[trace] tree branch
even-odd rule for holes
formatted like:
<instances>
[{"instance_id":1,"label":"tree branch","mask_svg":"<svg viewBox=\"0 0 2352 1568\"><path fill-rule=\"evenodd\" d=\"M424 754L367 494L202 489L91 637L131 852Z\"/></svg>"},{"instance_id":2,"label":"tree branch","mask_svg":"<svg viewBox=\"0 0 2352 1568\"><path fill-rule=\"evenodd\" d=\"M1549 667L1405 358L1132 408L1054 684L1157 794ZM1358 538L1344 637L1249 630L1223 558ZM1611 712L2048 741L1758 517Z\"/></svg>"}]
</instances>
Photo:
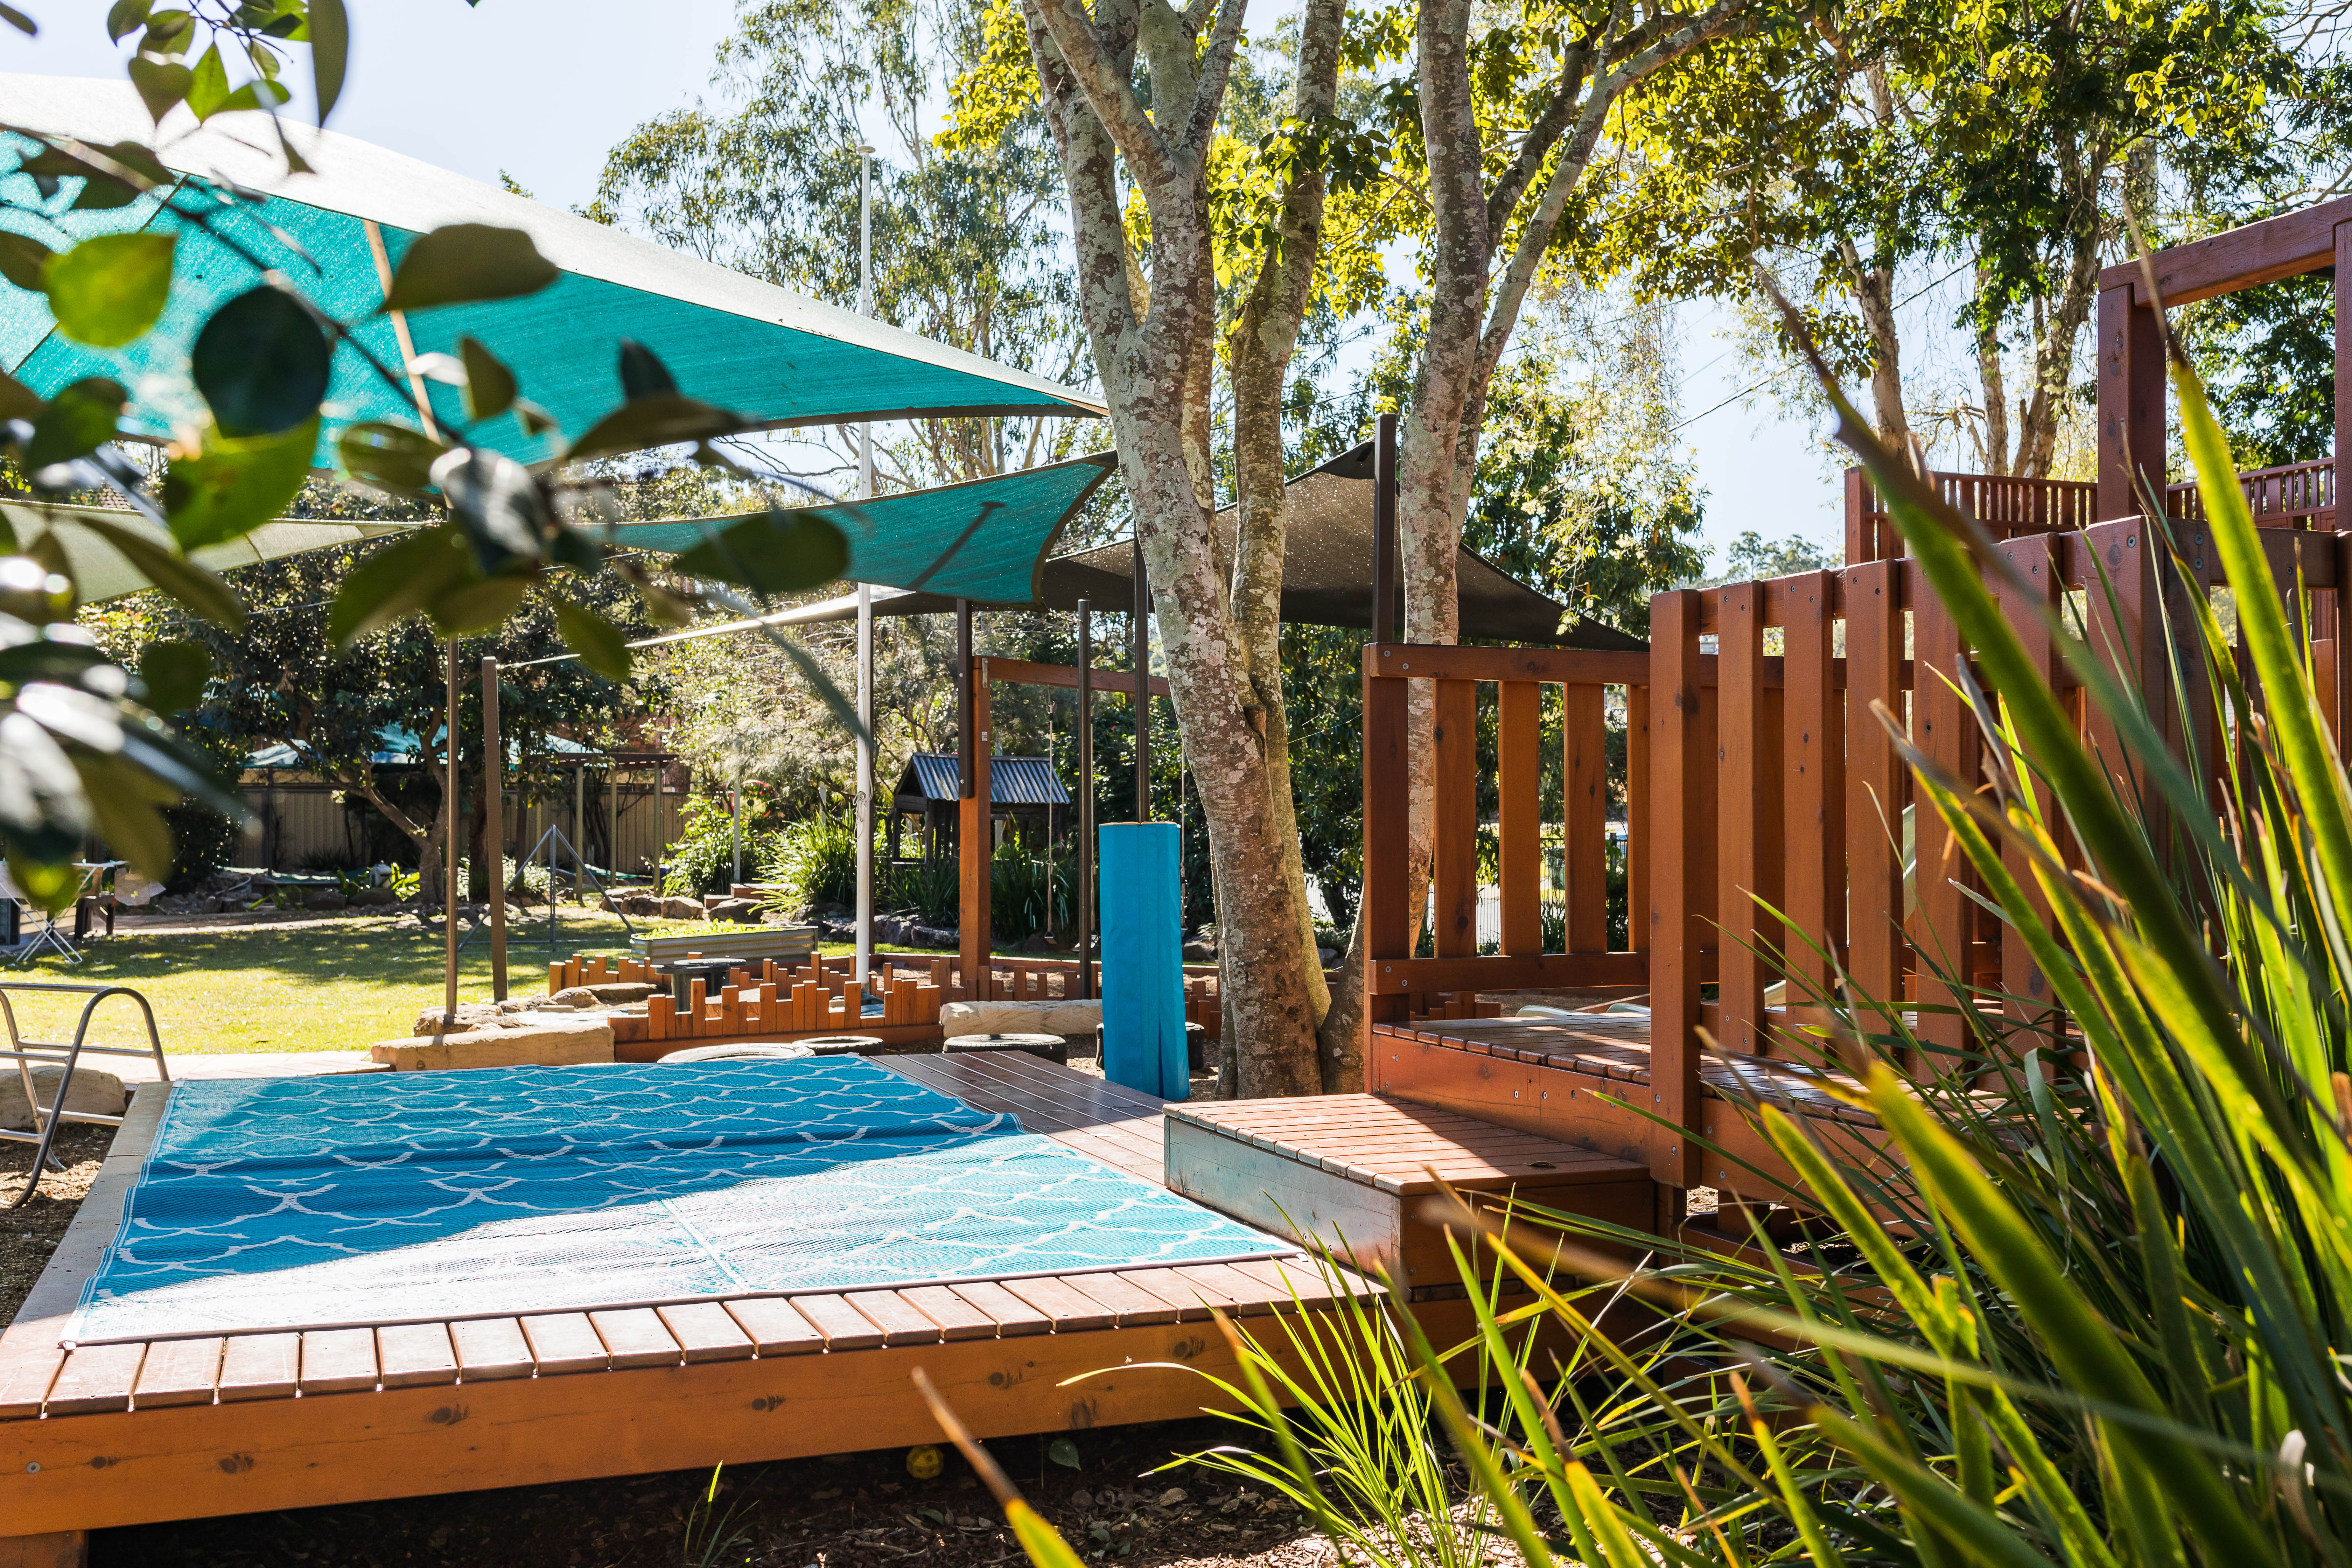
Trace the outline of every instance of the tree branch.
<instances>
[{"instance_id":1,"label":"tree branch","mask_svg":"<svg viewBox=\"0 0 2352 1568\"><path fill-rule=\"evenodd\" d=\"M1059 52L1063 65L1120 152L1149 180L1158 183L1175 178L1177 163L1168 142L1150 120L1126 73L1118 69L1080 0L1025 0L1033 15L1041 21Z\"/></svg>"},{"instance_id":2,"label":"tree branch","mask_svg":"<svg viewBox=\"0 0 2352 1568\"><path fill-rule=\"evenodd\" d=\"M1224 0L1196 85L1192 111L1179 149L1188 163L1201 157L1213 134L1245 14L1245 0Z\"/></svg>"}]
</instances>

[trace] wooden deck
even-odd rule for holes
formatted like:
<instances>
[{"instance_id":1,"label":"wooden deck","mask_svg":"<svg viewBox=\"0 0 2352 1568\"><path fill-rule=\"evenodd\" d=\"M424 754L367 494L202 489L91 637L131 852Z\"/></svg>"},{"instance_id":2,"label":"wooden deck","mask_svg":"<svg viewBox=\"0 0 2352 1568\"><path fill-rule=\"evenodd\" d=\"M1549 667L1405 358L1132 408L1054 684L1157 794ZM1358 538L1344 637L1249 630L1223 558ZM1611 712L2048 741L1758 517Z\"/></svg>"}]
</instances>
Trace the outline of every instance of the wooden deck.
<instances>
[{"instance_id":1,"label":"wooden deck","mask_svg":"<svg viewBox=\"0 0 2352 1568\"><path fill-rule=\"evenodd\" d=\"M1209 1309L1247 1319L1331 1300L1317 1271L1298 1260L1179 1266L653 1307L64 1348L58 1334L114 1229L168 1091L142 1089L76 1223L0 1346L0 1531L26 1536L134 1523L935 1442L939 1432L908 1380L919 1365L983 1437L1177 1418L1200 1411L1214 1391L1169 1363L1232 1374L1232 1359ZM1161 1179L1160 1102L1032 1058L893 1058L886 1065L1127 1172Z\"/></svg>"},{"instance_id":2,"label":"wooden deck","mask_svg":"<svg viewBox=\"0 0 2352 1568\"><path fill-rule=\"evenodd\" d=\"M1651 1019L1634 1015L1594 1015L1573 1019L1472 1019L1372 1026L1367 1066L1369 1085L1380 1093L1557 1139L1637 1164L1647 1159L1659 1125L1629 1107L1647 1106L1657 1115L1664 1103L1652 1075ZM1759 1101L1844 1131L1848 1154L1884 1141L1875 1118L1844 1099L1861 1089L1852 1076L1780 1058L1705 1051L1700 1061L1699 1130L1703 1137L1765 1173L1761 1176L1717 1162L1699 1170L1700 1184L1768 1202L1788 1199L1794 1174L1751 1128L1736 1102Z\"/></svg>"}]
</instances>

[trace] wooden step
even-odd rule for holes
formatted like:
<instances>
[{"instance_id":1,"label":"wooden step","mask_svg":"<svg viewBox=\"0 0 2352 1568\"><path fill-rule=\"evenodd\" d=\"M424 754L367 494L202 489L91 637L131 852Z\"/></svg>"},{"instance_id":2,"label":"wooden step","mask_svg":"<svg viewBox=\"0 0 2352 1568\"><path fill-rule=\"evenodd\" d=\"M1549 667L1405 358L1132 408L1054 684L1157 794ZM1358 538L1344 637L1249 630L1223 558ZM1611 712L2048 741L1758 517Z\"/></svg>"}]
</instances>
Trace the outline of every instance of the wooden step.
<instances>
[{"instance_id":1,"label":"wooden step","mask_svg":"<svg viewBox=\"0 0 2352 1568\"><path fill-rule=\"evenodd\" d=\"M1387 1273L1417 1291L1461 1282L1443 1230L1423 1215L1448 1184L1481 1209L1498 1213L1514 1199L1647 1230L1654 1222L1658 1192L1644 1165L1447 1110L1369 1094L1171 1105L1166 1111L1166 1185L1237 1219L1306 1245L1326 1247L1361 1270ZM1531 1258L1550 1258L1554 1233L1537 1226L1513 1226L1512 1247Z\"/></svg>"}]
</instances>

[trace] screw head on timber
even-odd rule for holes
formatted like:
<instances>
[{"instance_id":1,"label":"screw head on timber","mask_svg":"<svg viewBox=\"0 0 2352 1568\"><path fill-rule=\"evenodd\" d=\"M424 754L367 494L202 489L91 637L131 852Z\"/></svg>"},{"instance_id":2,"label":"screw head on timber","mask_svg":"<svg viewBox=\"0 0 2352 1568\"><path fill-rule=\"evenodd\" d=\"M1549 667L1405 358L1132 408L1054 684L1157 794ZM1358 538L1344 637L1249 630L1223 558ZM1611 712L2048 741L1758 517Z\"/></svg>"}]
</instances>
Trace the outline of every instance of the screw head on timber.
<instances>
[{"instance_id":1,"label":"screw head on timber","mask_svg":"<svg viewBox=\"0 0 2352 1568\"><path fill-rule=\"evenodd\" d=\"M41 1468L40 1464L37 1461L26 1463L26 1474L37 1474Z\"/></svg>"}]
</instances>

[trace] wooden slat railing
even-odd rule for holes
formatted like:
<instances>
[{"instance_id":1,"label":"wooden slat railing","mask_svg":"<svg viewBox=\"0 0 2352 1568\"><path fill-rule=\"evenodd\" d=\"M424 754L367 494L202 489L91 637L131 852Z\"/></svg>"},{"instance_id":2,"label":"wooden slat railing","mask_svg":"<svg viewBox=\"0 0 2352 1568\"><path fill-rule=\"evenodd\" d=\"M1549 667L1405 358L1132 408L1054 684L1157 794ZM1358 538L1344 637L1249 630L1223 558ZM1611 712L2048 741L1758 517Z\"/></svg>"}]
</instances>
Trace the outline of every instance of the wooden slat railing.
<instances>
[{"instance_id":1,"label":"wooden slat railing","mask_svg":"<svg viewBox=\"0 0 2352 1568\"><path fill-rule=\"evenodd\" d=\"M1366 649L1366 918L1373 1021L1404 1022L1420 993L1646 984L1651 1000L1651 1108L1668 1125L1636 1130L1658 1180L1694 1184L1702 1029L1720 1053L1820 1058L1821 1044L1764 999L1785 966L1797 1001L1843 970L1861 995L1917 1010L1916 1036L1931 1052L1969 1048L1966 1007L2000 1006L2026 1027L2054 1028L2050 988L2023 945L1972 898L1964 861L1934 813L1914 814L1913 875L1905 875L1904 818L1913 784L1882 712L1949 777L1981 778L1980 732L1948 684L1969 653L1953 617L1924 590L1916 562L1898 559L1654 597L1647 655L1380 645ZM2170 669L2166 626L2184 625L2177 596L2220 585L2218 557L2191 552L2192 583L2175 578L2137 519L2071 532L2018 537L2000 545L2025 591L1996 594L2036 662L2060 688L2073 686L2042 615L2072 593L2094 649L2111 650L2135 681ZM1612 952L1594 942L1603 850L1597 815L1570 821L1570 952L1542 952L1524 915L1539 873L1531 803L1543 685L1564 687L1569 778L1578 778L1580 747L1599 757L1602 692L1626 692L1633 879L1629 949ZM1420 958L1407 855L1406 717L1414 679L1434 683L1441 725L1475 721L1479 683L1496 687L1503 897L1507 917L1501 953L1481 955L1448 927L1466 885L1474 933L1476 813L1475 754L1440 732L1436 957ZM2338 658L2352 575L2352 536L2276 528L2262 540L2292 617L2313 639L2331 723L2352 714L2352 659ZM2176 751L2219 756L2221 717L2159 698L2147 706ZM2109 723L2094 716L2087 738L2110 768L2128 773L2127 752Z\"/></svg>"},{"instance_id":2,"label":"wooden slat railing","mask_svg":"<svg viewBox=\"0 0 2352 1568\"><path fill-rule=\"evenodd\" d=\"M2242 471L2238 479L2258 526L2330 531L2336 527L2336 464L2333 458ZM2203 502L2193 480L2168 486L2168 505L2172 516L2185 520L2203 520Z\"/></svg>"},{"instance_id":3,"label":"wooden slat railing","mask_svg":"<svg viewBox=\"0 0 2352 1568\"><path fill-rule=\"evenodd\" d=\"M1998 538L2079 531L2096 522L2096 483L1936 471L1927 476L1943 500L1984 523ZM1848 565L1898 557L1904 552L1900 535L1865 471L1856 467L1846 471L1846 561Z\"/></svg>"}]
</instances>

